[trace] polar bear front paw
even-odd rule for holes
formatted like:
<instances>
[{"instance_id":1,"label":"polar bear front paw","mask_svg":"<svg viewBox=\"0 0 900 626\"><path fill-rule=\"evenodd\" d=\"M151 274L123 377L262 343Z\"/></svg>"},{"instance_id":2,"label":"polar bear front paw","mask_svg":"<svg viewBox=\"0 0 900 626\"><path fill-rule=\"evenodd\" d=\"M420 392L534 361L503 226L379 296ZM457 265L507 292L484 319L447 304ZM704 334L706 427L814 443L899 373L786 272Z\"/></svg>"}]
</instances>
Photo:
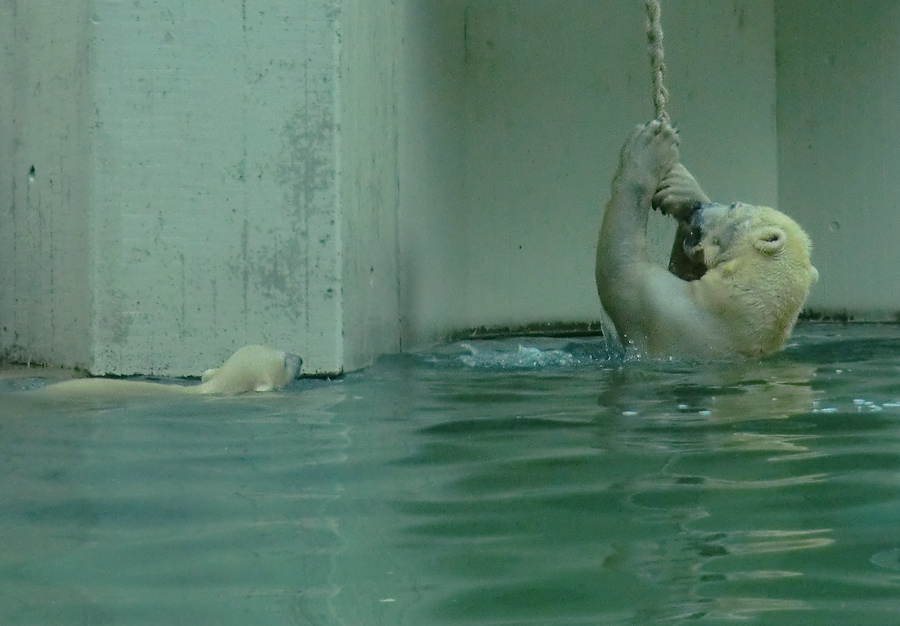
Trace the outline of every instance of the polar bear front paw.
<instances>
[{"instance_id":1,"label":"polar bear front paw","mask_svg":"<svg viewBox=\"0 0 900 626\"><path fill-rule=\"evenodd\" d=\"M671 216L681 221L686 221L695 205L699 202L707 203L710 201L692 174L680 163L676 163L669 171L660 182L652 200L652 206L666 215Z\"/></svg>"},{"instance_id":2,"label":"polar bear front paw","mask_svg":"<svg viewBox=\"0 0 900 626\"><path fill-rule=\"evenodd\" d=\"M674 167L678 160L678 140L676 131L671 125L662 123L656 119L647 124L636 127L625 144L622 151L619 176L622 180L648 187L651 192L655 191L662 177Z\"/></svg>"}]
</instances>

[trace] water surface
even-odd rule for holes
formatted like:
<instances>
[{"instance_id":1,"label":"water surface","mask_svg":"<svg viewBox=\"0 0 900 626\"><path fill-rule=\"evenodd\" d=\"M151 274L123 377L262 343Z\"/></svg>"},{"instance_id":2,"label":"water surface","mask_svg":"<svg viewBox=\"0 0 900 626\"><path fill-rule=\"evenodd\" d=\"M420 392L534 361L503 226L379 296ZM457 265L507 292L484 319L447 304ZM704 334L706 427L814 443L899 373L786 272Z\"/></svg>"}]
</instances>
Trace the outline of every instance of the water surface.
<instances>
[{"instance_id":1,"label":"water surface","mask_svg":"<svg viewBox=\"0 0 900 626\"><path fill-rule=\"evenodd\" d=\"M24 405L10 393L23 382L2 382L0 429L0 624L483 625L506 624L573 625L731 623L810 625L898 623L900 581L900 327L802 324L785 354L755 363L609 362L601 339L512 339L454 344L420 355L393 357L338 381L298 381L283 393L226 399L204 398L88 407Z\"/></svg>"}]
</instances>

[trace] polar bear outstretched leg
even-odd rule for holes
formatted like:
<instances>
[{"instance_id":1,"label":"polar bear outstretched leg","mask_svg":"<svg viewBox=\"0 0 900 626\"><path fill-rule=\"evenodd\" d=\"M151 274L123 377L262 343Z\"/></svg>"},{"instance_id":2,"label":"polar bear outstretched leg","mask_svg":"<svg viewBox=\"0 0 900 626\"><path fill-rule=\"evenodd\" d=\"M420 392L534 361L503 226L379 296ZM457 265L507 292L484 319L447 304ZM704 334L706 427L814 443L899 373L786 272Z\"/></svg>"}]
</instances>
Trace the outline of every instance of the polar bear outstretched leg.
<instances>
[{"instance_id":1,"label":"polar bear outstretched leg","mask_svg":"<svg viewBox=\"0 0 900 626\"><path fill-rule=\"evenodd\" d=\"M597 246L596 275L602 301L607 301L603 294L611 295L621 287L622 271L630 274L651 261L647 246L646 230L652 199L663 176L673 168L678 161L677 136L671 126L654 121L646 125L637 127L626 141L622 149L618 168L612 183L611 197L606 207Z\"/></svg>"},{"instance_id":2,"label":"polar bear outstretched leg","mask_svg":"<svg viewBox=\"0 0 900 626\"><path fill-rule=\"evenodd\" d=\"M623 320L636 320L630 313L634 308L635 301L642 300L641 294L645 289L647 276L655 271L648 249L646 231L652 199L664 175L674 167L678 160L677 135L671 126L654 121L634 129L622 148L618 167L611 186L611 197L606 206L597 245L596 264L596 281L599 296L605 312L615 325L618 338L623 346L634 340L634 333L630 334Z\"/></svg>"}]
</instances>

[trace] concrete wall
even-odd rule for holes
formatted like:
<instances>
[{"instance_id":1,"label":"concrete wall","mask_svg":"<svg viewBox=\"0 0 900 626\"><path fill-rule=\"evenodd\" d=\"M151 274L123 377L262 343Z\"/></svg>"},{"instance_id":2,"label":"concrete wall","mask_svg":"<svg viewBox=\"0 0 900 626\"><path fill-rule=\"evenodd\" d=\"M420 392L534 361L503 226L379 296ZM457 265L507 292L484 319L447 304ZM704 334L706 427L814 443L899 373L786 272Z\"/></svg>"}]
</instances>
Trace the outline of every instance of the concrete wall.
<instances>
[{"instance_id":1,"label":"concrete wall","mask_svg":"<svg viewBox=\"0 0 900 626\"><path fill-rule=\"evenodd\" d=\"M392 85L368 74L377 59L397 60L394 52L371 54L376 3L348 3L342 22L341 4L320 0L279 4L227 1L213 6L178 0L134 4L102 0L67 3L3 1L3 85L0 170L2 282L0 286L0 347L9 358L81 366L95 372L186 374L218 362L242 343L263 342L303 354L307 372L337 372L364 364L376 354L397 349L396 318L396 159L371 163L383 140L396 153L396 129L372 141L386 127L378 116L395 101ZM345 297L358 312L345 319ZM389 226L383 239L374 236L382 221ZM366 193L383 190L383 200L371 201ZM369 278L377 266L380 283ZM392 30L379 36L393 42Z\"/></svg>"},{"instance_id":2,"label":"concrete wall","mask_svg":"<svg viewBox=\"0 0 900 626\"><path fill-rule=\"evenodd\" d=\"M404 0L401 11L402 40L398 106L399 110L400 206L399 218L401 337L405 349L415 348L439 339L450 332L471 326L470 304L467 289L470 263L466 251L470 228L466 201L465 152L466 134L465 29L464 14L466 2L462 0L435 0L431 2Z\"/></svg>"},{"instance_id":3,"label":"concrete wall","mask_svg":"<svg viewBox=\"0 0 900 626\"><path fill-rule=\"evenodd\" d=\"M403 346L416 346L450 331L475 327L512 327L555 322L588 322L598 319L600 309L593 278L595 240L621 143L634 125L652 118L649 62L646 51L643 4L568 0L563 3L552 0L409 0L404 3L404 42L400 137ZM773 204L777 196L775 116L774 14L773 2L683 0L665 3L663 14L672 116L681 129L683 158L713 197ZM667 259L671 226L661 218L653 222L660 259Z\"/></svg>"},{"instance_id":4,"label":"concrete wall","mask_svg":"<svg viewBox=\"0 0 900 626\"><path fill-rule=\"evenodd\" d=\"M814 241L814 262L820 273L820 281L812 293L808 305L812 311L832 315L846 315L859 319L897 319L900 314L900 254L897 243L900 221L897 201L900 196L900 74L900 4L893 0L867 0L863 2L842 2L838 0L780 0L777 4L779 167L781 206L801 221Z\"/></svg>"},{"instance_id":5,"label":"concrete wall","mask_svg":"<svg viewBox=\"0 0 900 626\"><path fill-rule=\"evenodd\" d=\"M88 40L89 20L82 7L42 0L18 3L8 1L0 2L0 202L0 353L20 362L54 362L69 365L86 363L91 346L92 295L89 288L90 262L90 217L87 210L92 186L88 119L90 108L91 77Z\"/></svg>"},{"instance_id":6,"label":"concrete wall","mask_svg":"<svg viewBox=\"0 0 900 626\"><path fill-rule=\"evenodd\" d=\"M223 0L214 7L178 0L139 3L87 0L62 6L45 0L0 0L0 100L0 351L13 358L83 366L97 372L195 373L243 343L261 341L302 353L309 372L336 372L362 366L381 353L420 347L463 328L594 322L600 314L592 277L595 238L621 142L632 127L652 117L642 3L541 0L307 0L279 5ZM674 0L663 5L671 115L681 129L683 159L715 199L783 205L811 231L823 280L810 302L821 309L897 310L896 290L860 282L856 266L890 278L893 179L898 150L889 138L894 109L897 10L891 2L848 3L793 0ZM671 224L659 217L652 222L660 260L666 257Z\"/></svg>"},{"instance_id":7,"label":"concrete wall","mask_svg":"<svg viewBox=\"0 0 900 626\"><path fill-rule=\"evenodd\" d=\"M92 365L94 371L184 373L197 371L199 363L214 363L238 346L258 341L303 354L311 371L335 371L341 369L341 231L334 225L339 221L338 156L337 4L330 2L261 3L229 1L215 6L183 0L163 0L153 3L92 2L93 94L92 140L94 190L91 204L94 259L94 351Z\"/></svg>"},{"instance_id":8,"label":"concrete wall","mask_svg":"<svg viewBox=\"0 0 900 626\"><path fill-rule=\"evenodd\" d=\"M401 347L399 276L399 207L400 197L398 147L399 124L400 8L393 0L344 0L341 18L340 117L339 134L341 171L337 182L341 197L342 278L342 367L349 370L366 365L378 355L399 352Z\"/></svg>"}]
</instances>

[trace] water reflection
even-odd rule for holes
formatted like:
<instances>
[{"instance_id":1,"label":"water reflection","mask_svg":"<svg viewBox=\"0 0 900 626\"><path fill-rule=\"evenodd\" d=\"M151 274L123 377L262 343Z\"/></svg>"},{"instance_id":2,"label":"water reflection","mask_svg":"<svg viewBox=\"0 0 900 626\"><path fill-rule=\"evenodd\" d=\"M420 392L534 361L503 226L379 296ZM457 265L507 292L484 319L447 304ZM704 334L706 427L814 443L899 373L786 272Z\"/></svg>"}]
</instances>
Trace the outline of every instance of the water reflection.
<instances>
[{"instance_id":1,"label":"water reflection","mask_svg":"<svg viewBox=\"0 0 900 626\"><path fill-rule=\"evenodd\" d=\"M525 340L445 348L428 355L395 357L340 381L317 381L272 397L109 409L62 414L46 410L3 416L0 443L3 553L0 557L0 623L412 624L536 624L551 626L752 621L767 624L893 624L900 587L900 469L900 359L889 341L866 360L852 337L811 334L780 357L760 363L702 364L665 362L614 364L597 345ZM838 359L832 340L846 347L846 362Z\"/></svg>"},{"instance_id":2,"label":"water reflection","mask_svg":"<svg viewBox=\"0 0 900 626\"><path fill-rule=\"evenodd\" d=\"M641 415L651 420L664 422L669 419L690 418L719 423L764 419L779 419L812 410L814 396L811 382L817 370L811 365L785 360L773 360L765 362L728 362L699 365L661 362L635 363L609 370L601 378L598 405L630 415Z\"/></svg>"},{"instance_id":3,"label":"water reflection","mask_svg":"<svg viewBox=\"0 0 900 626\"><path fill-rule=\"evenodd\" d=\"M700 619L744 619L767 612L789 613L809 608L796 586L783 583L805 578L805 567L791 564L793 553L825 551L837 541L829 525L811 528L802 514L793 514L784 504L804 501L807 493L829 479L826 471L804 471L794 460L814 455L819 435L793 424L791 418L812 415L816 367L784 358L763 363L730 363L711 366L667 362L615 364L557 372L551 386L542 384L551 374L523 376L510 370L490 372L490 382L458 380L468 395L431 414L432 423L417 430L416 454L404 464L431 477L426 487L395 504L405 517L403 549L428 555L433 580L444 580L420 607L422 623L495 623L527 619L547 624L676 622ZM583 402L592 387L594 402Z\"/></svg>"}]
</instances>

